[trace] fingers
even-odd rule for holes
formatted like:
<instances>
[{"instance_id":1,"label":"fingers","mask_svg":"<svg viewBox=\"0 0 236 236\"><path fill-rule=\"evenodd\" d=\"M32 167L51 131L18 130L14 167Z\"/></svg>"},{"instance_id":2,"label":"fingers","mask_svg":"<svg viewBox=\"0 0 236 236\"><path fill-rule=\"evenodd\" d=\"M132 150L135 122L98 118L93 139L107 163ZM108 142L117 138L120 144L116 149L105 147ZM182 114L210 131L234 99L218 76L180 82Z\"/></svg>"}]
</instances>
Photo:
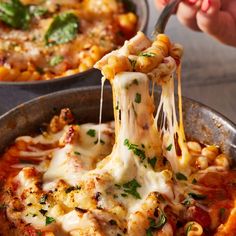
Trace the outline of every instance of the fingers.
<instances>
[{"instance_id":1,"label":"fingers","mask_svg":"<svg viewBox=\"0 0 236 236\"><path fill-rule=\"evenodd\" d=\"M186 26L187 26L194 30L199 30L199 28L197 24L196 16L201 6L202 2L202 0L184 0L186 1L182 1L179 5L176 14L180 22Z\"/></svg>"},{"instance_id":2,"label":"fingers","mask_svg":"<svg viewBox=\"0 0 236 236\"><path fill-rule=\"evenodd\" d=\"M212 34L217 34L218 30L219 32L219 27L218 23L220 23L219 20L221 4L221 0L203 0L201 7L201 9L196 16L197 22L199 26L200 29L204 32L206 32Z\"/></svg>"},{"instance_id":3,"label":"fingers","mask_svg":"<svg viewBox=\"0 0 236 236\"><path fill-rule=\"evenodd\" d=\"M233 46L236 46L236 21L229 11L224 11L223 7L221 11L221 1L219 0L203 0L201 7L201 11L197 12L196 19L198 27L204 32L209 34L217 39L222 42Z\"/></svg>"},{"instance_id":4,"label":"fingers","mask_svg":"<svg viewBox=\"0 0 236 236\"><path fill-rule=\"evenodd\" d=\"M156 5L159 10L162 10L169 2L169 0L155 0Z\"/></svg>"},{"instance_id":5,"label":"fingers","mask_svg":"<svg viewBox=\"0 0 236 236\"><path fill-rule=\"evenodd\" d=\"M178 6L176 13L177 17L182 24L189 27L194 30L199 30L199 28L197 25L196 16L197 12L200 8L202 0L183 0ZM155 0L156 5L159 10L161 10L171 1L169 0Z\"/></svg>"}]
</instances>

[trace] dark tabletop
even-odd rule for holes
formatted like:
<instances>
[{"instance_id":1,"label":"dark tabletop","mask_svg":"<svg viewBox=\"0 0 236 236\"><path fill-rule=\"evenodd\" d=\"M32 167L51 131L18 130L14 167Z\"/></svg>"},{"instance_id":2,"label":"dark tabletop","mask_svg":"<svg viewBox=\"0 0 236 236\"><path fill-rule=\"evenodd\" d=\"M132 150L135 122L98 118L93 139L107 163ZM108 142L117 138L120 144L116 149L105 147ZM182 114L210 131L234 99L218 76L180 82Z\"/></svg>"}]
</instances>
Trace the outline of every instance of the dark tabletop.
<instances>
[{"instance_id":1,"label":"dark tabletop","mask_svg":"<svg viewBox=\"0 0 236 236\"><path fill-rule=\"evenodd\" d=\"M236 69L235 65L236 61L236 48L226 46L219 43L212 39L208 36L198 32L194 32L180 25L176 18L172 17L167 27L167 33L173 41L181 43L184 47L185 51L184 56L182 83L183 87L183 95L192 98L205 104L213 108L227 117L236 124ZM45 85L40 91L29 86L25 87L6 86L0 85L0 115L17 105L32 98L51 92L52 89ZM75 87L95 85L99 85L100 81L91 77L85 79L79 80L74 83L69 85L65 83L53 87L53 91ZM149 0L150 8L150 18L148 28L148 35L151 33L158 14L153 4L154 0Z\"/></svg>"}]
</instances>

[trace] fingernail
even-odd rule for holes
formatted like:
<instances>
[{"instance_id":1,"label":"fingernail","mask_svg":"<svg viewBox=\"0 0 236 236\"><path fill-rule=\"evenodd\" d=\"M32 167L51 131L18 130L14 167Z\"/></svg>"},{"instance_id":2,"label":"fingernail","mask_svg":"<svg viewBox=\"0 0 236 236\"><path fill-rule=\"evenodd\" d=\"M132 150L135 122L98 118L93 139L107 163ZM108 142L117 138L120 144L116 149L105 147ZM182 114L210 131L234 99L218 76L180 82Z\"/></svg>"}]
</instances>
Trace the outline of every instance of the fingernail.
<instances>
[{"instance_id":1,"label":"fingernail","mask_svg":"<svg viewBox=\"0 0 236 236\"><path fill-rule=\"evenodd\" d=\"M187 1L191 4L194 4L198 1L196 0L189 0Z\"/></svg>"},{"instance_id":2,"label":"fingernail","mask_svg":"<svg viewBox=\"0 0 236 236\"><path fill-rule=\"evenodd\" d=\"M203 12L207 12L210 7L211 3L211 0L203 0L201 7L201 9Z\"/></svg>"}]
</instances>

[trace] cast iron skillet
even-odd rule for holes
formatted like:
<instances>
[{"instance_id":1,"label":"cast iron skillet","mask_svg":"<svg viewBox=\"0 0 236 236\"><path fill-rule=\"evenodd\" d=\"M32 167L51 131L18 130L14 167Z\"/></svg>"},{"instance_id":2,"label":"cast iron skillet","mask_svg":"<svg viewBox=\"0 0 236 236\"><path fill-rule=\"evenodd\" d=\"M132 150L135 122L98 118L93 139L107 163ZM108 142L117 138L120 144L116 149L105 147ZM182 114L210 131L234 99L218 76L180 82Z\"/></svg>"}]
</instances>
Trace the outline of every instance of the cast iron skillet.
<instances>
[{"instance_id":1,"label":"cast iron skillet","mask_svg":"<svg viewBox=\"0 0 236 236\"><path fill-rule=\"evenodd\" d=\"M80 123L93 122L98 123L100 96L100 87L90 87L86 88L80 88L62 91L43 96L18 106L0 117L0 132L1 136L0 149L0 153L17 137L23 135L29 135L36 132L39 133L40 126L45 122L49 122L53 115L58 114L61 108L67 107L71 109ZM236 162L236 126L222 115L203 105L187 98L183 98L183 108L185 129L188 139L199 141L206 144L215 144L220 146L223 152L231 156ZM103 114L103 122L113 120L112 97L111 89L109 87L105 87L104 91ZM156 91L155 96L158 100L159 95Z\"/></svg>"},{"instance_id":2,"label":"cast iron skillet","mask_svg":"<svg viewBox=\"0 0 236 236\"><path fill-rule=\"evenodd\" d=\"M90 80L95 79L99 76L101 77L100 71L97 70L93 68L89 69L89 70L75 74L68 76L61 77L57 79L45 80L40 81L22 82L0 82L0 85L12 86L25 88L34 89L32 90L38 89L43 91L45 88L45 85L50 91L51 92L58 90L64 85L69 85L67 84L73 83L74 84L76 80L80 79L89 78ZM149 11L148 4L147 0L131 0L136 6L136 12L139 17L138 28L139 31L141 31L145 32L147 27L149 16Z\"/></svg>"}]
</instances>

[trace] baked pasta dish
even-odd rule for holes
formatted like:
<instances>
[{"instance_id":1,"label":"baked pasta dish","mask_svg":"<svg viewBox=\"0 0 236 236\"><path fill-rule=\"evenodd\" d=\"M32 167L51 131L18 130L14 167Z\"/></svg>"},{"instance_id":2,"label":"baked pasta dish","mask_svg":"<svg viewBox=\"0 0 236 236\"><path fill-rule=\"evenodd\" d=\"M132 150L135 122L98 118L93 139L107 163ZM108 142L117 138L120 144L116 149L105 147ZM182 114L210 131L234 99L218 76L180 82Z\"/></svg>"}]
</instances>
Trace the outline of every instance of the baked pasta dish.
<instances>
[{"instance_id":1,"label":"baked pasta dish","mask_svg":"<svg viewBox=\"0 0 236 236\"><path fill-rule=\"evenodd\" d=\"M0 0L0 81L29 81L48 80L85 71L91 68L106 53L122 45L126 39L130 39L137 31L137 27L138 17L135 12L137 8L131 0L68 0L64 1L60 0Z\"/></svg>"},{"instance_id":2,"label":"baked pasta dish","mask_svg":"<svg viewBox=\"0 0 236 236\"><path fill-rule=\"evenodd\" d=\"M187 236L236 236L236 230L236 172L232 169L229 157L216 146L203 144L193 140L186 140L183 123L180 78L182 47L178 44L173 44L166 35L160 35L152 42L140 31L135 37L125 43L123 47L103 57L95 66L103 71L104 79L111 81L113 96L114 122L95 124L78 124L69 108L62 109L60 113L52 118L49 124L45 126L41 134L18 137L12 145L2 154L0 165L1 194L0 231L3 236L15 235L26 236L62 236ZM150 86L162 87L161 98L155 110L154 93L149 91ZM178 120L174 99L174 78L178 81L179 104Z\"/></svg>"}]
</instances>

